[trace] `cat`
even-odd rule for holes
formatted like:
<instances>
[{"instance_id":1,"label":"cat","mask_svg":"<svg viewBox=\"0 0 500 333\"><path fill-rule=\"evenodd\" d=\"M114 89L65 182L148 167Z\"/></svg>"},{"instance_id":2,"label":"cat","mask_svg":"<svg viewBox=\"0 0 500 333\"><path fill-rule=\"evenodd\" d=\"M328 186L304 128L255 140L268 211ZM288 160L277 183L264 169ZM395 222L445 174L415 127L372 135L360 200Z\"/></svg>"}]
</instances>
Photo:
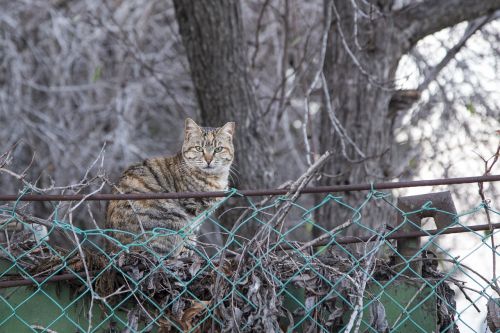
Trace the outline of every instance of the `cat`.
<instances>
[{"instance_id":1,"label":"cat","mask_svg":"<svg viewBox=\"0 0 500 333\"><path fill-rule=\"evenodd\" d=\"M188 117L185 122L184 139L181 151L173 156L153 158L131 166L123 173L113 192L118 193L179 192L202 191L225 191L228 187L228 179L230 170L234 157L233 136L235 129L235 122L229 122L220 128L201 127ZM178 256L183 249L186 241L194 242L196 229L189 226L190 222L199 214L213 206L220 199L214 198L189 198L183 199L128 200L110 201L107 208L106 221L107 228L120 230L112 235L123 244L145 242L147 246L160 255L173 257ZM191 234L188 241L183 234ZM156 235L151 235L154 230Z\"/></svg>"}]
</instances>

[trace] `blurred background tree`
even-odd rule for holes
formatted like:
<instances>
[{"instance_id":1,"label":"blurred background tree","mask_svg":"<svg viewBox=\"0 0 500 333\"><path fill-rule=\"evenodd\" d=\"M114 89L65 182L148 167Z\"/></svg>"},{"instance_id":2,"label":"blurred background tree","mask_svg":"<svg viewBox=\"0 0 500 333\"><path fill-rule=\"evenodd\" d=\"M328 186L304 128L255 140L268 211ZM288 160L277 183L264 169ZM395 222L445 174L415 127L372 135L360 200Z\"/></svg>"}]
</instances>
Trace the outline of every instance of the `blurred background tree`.
<instances>
[{"instance_id":1,"label":"blurred background tree","mask_svg":"<svg viewBox=\"0 0 500 333\"><path fill-rule=\"evenodd\" d=\"M241 188L271 188L299 175L324 151L331 150L334 154L316 184L344 184L374 181L463 175L462 155L472 159L472 150L485 154L491 150L499 119L498 67L500 46L499 2L467 0L418 1L394 0L309 1L285 0L235 1L72 0L16 1L0 0L0 113L2 150L19 143L13 163L21 170L35 160L28 171L30 180L37 180L40 186L76 183L105 144L105 166L113 180L129 164L150 156L175 153L180 148L184 117L191 116L208 126L218 126L229 120L237 121L237 158L233 184ZM349 212L326 207L320 211L317 221L327 227L344 221ZM386 211L370 206L365 212L371 222L387 220ZM19 188L10 179L0 178L2 192L11 193ZM358 203L363 193L345 193L346 202ZM481 173L480 164L477 169L469 169L467 175ZM52 208L39 205L40 215Z\"/></svg>"}]
</instances>

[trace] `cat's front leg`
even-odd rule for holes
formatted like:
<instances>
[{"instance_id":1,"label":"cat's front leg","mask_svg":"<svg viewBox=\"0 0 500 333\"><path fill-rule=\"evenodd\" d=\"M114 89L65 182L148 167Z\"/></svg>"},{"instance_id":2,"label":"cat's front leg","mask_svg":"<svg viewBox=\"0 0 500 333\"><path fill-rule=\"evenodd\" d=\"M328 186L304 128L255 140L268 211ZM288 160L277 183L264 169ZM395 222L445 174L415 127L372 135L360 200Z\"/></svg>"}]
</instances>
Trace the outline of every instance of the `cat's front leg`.
<instances>
[{"instance_id":1,"label":"cat's front leg","mask_svg":"<svg viewBox=\"0 0 500 333\"><path fill-rule=\"evenodd\" d=\"M185 199L181 199L180 202L181 206L183 207L187 214L192 216L196 216L199 214L200 208L200 203L195 200L197 199L192 198L189 198Z\"/></svg>"},{"instance_id":2,"label":"cat's front leg","mask_svg":"<svg viewBox=\"0 0 500 333\"><path fill-rule=\"evenodd\" d=\"M189 236L184 239L184 241L183 248L181 252L181 256L190 257L194 256L196 251L197 238L197 234L190 234Z\"/></svg>"}]
</instances>

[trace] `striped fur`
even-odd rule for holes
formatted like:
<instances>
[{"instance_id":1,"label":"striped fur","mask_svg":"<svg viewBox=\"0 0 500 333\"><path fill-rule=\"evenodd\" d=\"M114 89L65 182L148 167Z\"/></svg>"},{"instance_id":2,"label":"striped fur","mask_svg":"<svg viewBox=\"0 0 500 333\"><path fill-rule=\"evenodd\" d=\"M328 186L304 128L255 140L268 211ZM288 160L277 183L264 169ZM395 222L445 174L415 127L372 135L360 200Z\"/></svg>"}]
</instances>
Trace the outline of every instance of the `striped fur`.
<instances>
[{"instance_id":1,"label":"striped fur","mask_svg":"<svg viewBox=\"0 0 500 333\"><path fill-rule=\"evenodd\" d=\"M181 152L173 156L148 159L127 169L122 175L113 193L183 192L190 191L219 191L227 189L229 172L234 156L234 150L232 140L235 125L231 122L219 128L200 127L192 120L188 118L185 125L185 137ZM123 244L147 241L148 246L161 255L177 256L183 248L183 238L178 232L192 233L198 230L190 230L189 225L195 216L207 209L216 202L216 198L191 199L165 200L110 201L107 210L107 227L132 233L135 236L119 232L114 233L114 237ZM152 238L149 233L154 229L161 234Z\"/></svg>"}]
</instances>

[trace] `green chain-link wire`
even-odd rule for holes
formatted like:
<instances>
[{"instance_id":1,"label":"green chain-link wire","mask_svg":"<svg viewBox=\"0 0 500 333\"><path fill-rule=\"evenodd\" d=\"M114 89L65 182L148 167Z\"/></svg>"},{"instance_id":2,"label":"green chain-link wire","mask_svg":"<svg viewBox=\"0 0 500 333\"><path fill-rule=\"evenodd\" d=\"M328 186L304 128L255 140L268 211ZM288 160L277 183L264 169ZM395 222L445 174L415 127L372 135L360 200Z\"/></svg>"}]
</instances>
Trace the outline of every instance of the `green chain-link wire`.
<instances>
[{"instance_id":1,"label":"green chain-link wire","mask_svg":"<svg viewBox=\"0 0 500 333\"><path fill-rule=\"evenodd\" d=\"M404 212L395 206L389 193L377 191L373 187L358 206L354 207L344 202L342 197L328 194L314 207L306 207L283 196L277 198L264 206L259 206L248 197L244 197L250 212L232 232L215 218L213 213L231 198L243 198L235 188L228 191L227 196L214 207L196 217L190 225L178 231L157 228L139 235L120 230L79 228L59 218L59 205L55 204L52 225L45 236L38 240L38 245L14 257L6 244L0 245L0 254L4 258L0 267L0 281L10 279L14 276L33 279L33 286L0 289L0 333L9 321L15 320L29 332L53 332L52 327L62 320L68 320L78 332L89 332L89 324L87 319L88 304L95 289L89 287L87 279L81 276L67 262L79 252L77 248L64 252L54 247L48 239L57 232L64 231L78 236L80 242L91 244L106 261L106 265L91 277L92 284L112 269L125 278L131 289L116 305L100 301L101 317L94 318L90 332L111 332L108 327L111 320L124 327L128 324L126 316L116 314L124 308L140 299L143 307L149 308L150 321L137 331L146 332L161 320L170 322L172 330L182 332L184 328L164 314L184 297L204 305L200 315L189 331L199 331L206 321L214 322L215 327L221 328L226 324L219 315L219 308L235 297L257 311L257 306L240 287L258 271L271 278L277 296L295 303L295 323L287 329L291 332L300 331L304 324L315 325L317 332L330 332L331 328L324 326L321 307L333 297L341 304L346 313L344 324L349 320L349 314L356 310L356 304L352 303L353 296L340 292L344 284L352 283L352 276L367 276L368 284L360 312L363 316L360 323L365 332L378 332L372 327L368 313L371 307L375 307L382 301L393 306L400 315L397 323L390 330L395 332L409 325L419 332L427 332L417 312L435 299L451 309L454 305L448 299L436 291L450 279L460 276L472 280L480 293L473 296L472 302L493 297L491 287L496 281L484 281L474 273L463 267L463 262L481 248L488 247L492 254L498 256L498 248L492 248L490 241L492 234L470 230L467 234L476 236L480 240L467 255L459 258L453 255L453 249L446 248L437 241L441 233L427 236L419 251L410 258L399 256L393 241L387 239L407 224L417 227L410 217L428 210L453 215L453 223L450 227L462 226L468 228L462 221L468 217L486 210L497 220L500 215L500 211L482 203L467 211L455 214L437 209L429 201L413 212ZM149 250L150 254L156 258L156 264L138 280L131 276L115 263L122 254L132 252L132 248L142 247L147 250L147 243L156 237L176 234L187 240L194 225L213 222L226 237L226 242L215 254L209 255L197 248L192 249L205 264L194 275L187 279L178 278L165 262L163 257ZM331 232L313 219L314 212L326 205L334 205L350 211L352 227L379 240L378 247L369 248L361 255L353 253L352 248L337 242L343 231ZM269 232L275 242L270 242L265 250L260 252L245 252L253 265L234 279L220 269L216 263L223 251L238 251L248 246L237 233L249 223L255 223L259 228ZM418 279L419 295L406 304L402 304L389 290L400 283L405 275L419 276L419 272L414 271L410 263L421 258L423 252L431 249L438 252L439 256L453 261L438 280L423 278ZM164 304L159 304L145 293L141 286L150 277L158 271L167 272L182 290ZM389 231L363 223L362 210L374 202L385 205L403 217L403 223ZM219 279L232 287L213 303L203 302L189 287L200 275L213 272L213 279ZM387 252L403 260L403 265L386 280L375 279L365 264L374 253ZM314 263L330 248L354 264L335 281L327 279ZM50 256L60 259L60 265L39 281L34 278L22 263L42 248ZM291 240L294 233L315 228L328 235L327 242L320 250L306 254L298 249L297 243ZM266 264L268 256L273 253L280 253L281 245L290 248L287 255L301 258L295 270L286 278L276 276L274 269ZM79 291L72 295L70 301L62 304L48 281L59 273L75 273ZM33 325L33 318L23 318L21 309L32 305L41 297L58 310L50 320L39 320L45 324L40 329ZM316 295L314 304L307 304L293 282L305 275L316 275L328 292ZM266 216L285 203L291 205L294 216L300 216L300 221L282 230L267 221ZM7 235L6 226L13 223L23 225L27 230L31 230L31 224L24 221L18 213L20 199L10 205L0 209L0 216L9 217L0 225ZM109 253L94 241L94 237L102 237L114 243L120 250L116 253ZM453 330L453 326L457 321L472 330L471 326L461 318L463 312L472 307L472 303L457 313L454 322L440 329L444 332ZM122 244L111 236L117 233L131 235L134 241L128 244ZM14 302L11 297L21 288L28 292L23 300ZM239 323L241 330L249 330L244 319ZM20 195L19 199L30 192L26 188ZM74 315L75 308L80 309L80 317ZM498 236L498 231L494 229L493 234ZM345 332L345 326L339 332Z\"/></svg>"}]
</instances>

